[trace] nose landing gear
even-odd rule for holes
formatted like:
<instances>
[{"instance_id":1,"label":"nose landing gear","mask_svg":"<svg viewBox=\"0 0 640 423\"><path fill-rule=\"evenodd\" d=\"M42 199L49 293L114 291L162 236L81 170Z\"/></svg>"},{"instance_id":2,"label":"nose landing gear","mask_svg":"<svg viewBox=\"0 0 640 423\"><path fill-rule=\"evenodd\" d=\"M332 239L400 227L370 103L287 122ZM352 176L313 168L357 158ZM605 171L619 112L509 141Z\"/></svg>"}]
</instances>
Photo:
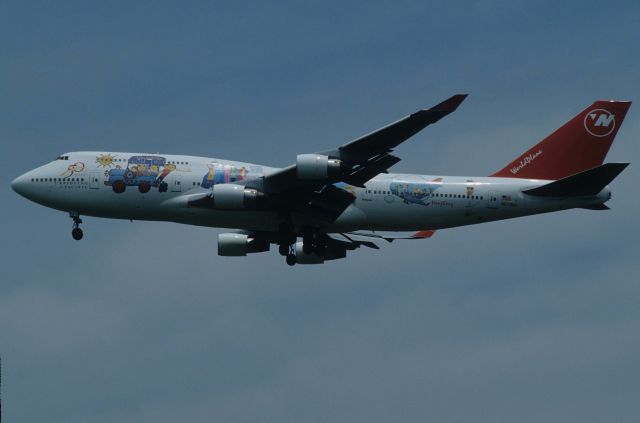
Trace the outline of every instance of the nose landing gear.
<instances>
[{"instance_id":1,"label":"nose landing gear","mask_svg":"<svg viewBox=\"0 0 640 423\"><path fill-rule=\"evenodd\" d=\"M81 240L83 237L83 233L82 229L78 226L82 223L82 221L78 212L70 212L69 215L73 220L73 223L72 236L74 240Z\"/></svg>"}]
</instances>

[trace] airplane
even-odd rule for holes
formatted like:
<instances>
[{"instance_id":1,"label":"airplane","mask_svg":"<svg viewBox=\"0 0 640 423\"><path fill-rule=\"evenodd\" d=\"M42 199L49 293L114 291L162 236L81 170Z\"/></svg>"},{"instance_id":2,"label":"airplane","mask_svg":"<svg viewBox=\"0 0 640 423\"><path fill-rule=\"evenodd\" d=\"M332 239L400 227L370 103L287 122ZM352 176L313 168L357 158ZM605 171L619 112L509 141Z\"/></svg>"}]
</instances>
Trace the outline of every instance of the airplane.
<instances>
[{"instance_id":1,"label":"airplane","mask_svg":"<svg viewBox=\"0 0 640 423\"><path fill-rule=\"evenodd\" d=\"M68 213L73 221L72 236L76 241L83 238L81 215L105 218L173 222L208 227L229 228L235 231L218 234L218 255L239 256L268 251L274 243L288 264L317 264L346 257L347 252L362 247L379 248L375 241L430 238L436 230L569 209L606 210L612 193L608 185L629 163L602 163L630 106L630 101L596 101L555 131L500 170L486 177L398 174L387 173L401 159L391 154L393 149L420 131L456 110L468 95L458 94L428 109L424 109L332 150L296 156L295 164L282 168L204 157L162 154L111 152L73 152L62 154L49 163L29 171L16 178L11 185L18 194L39 204Z\"/></svg>"}]
</instances>

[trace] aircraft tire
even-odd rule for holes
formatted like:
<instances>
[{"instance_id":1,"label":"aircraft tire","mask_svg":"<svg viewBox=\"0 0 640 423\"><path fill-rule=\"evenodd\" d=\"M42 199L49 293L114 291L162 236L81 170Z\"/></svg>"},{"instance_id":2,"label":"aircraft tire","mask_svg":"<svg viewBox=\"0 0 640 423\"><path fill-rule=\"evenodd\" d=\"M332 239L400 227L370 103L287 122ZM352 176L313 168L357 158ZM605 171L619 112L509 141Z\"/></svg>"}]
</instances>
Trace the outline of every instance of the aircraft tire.
<instances>
[{"instance_id":1,"label":"aircraft tire","mask_svg":"<svg viewBox=\"0 0 640 423\"><path fill-rule=\"evenodd\" d=\"M286 256L289 252L289 245L285 244L280 244L279 247L279 254L282 256Z\"/></svg>"},{"instance_id":2,"label":"aircraft tire","mask_svg":"<svg viewBox=\"0 0 640 423\"><path fill-rule=\"evenodd\" d=\"M286 262L289 266L293 266L295 265L297 261L297 256L296 258L295 254L287 254L286 257Z\"/></svg>"},{"instance_id":3,"label":"aircraft tire","mask_svg":"<svg viewBox=\"0 0 640 423\"><path fill-rule=\"evenodd\" d=\"M78 241L82 239L83 237L83 233L82 229L78 228L74 228L72 231L72 235L73 239Z\"/></svg>"}]
</instances>

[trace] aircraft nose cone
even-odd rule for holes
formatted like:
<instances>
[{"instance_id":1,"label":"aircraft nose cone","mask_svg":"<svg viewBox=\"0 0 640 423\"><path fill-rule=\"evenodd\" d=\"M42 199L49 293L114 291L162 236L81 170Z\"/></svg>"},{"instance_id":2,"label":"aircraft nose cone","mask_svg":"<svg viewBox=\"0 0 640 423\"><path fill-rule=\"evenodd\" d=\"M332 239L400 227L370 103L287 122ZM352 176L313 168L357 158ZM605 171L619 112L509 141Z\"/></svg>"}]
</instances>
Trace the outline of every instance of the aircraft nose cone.
<instances>
[{"instance_id":1,"label":"aircraft nose cone","mask_svg":"<svg viewBox=\"0 0 640 423\"><path fill-rule=\"evenodd\" d=\"M13 180L11 184L11 188L17 193L23 196L25 196L26 186L27 182L27 178L25 175L21 175Z\"/></svg>"}]
</instances>

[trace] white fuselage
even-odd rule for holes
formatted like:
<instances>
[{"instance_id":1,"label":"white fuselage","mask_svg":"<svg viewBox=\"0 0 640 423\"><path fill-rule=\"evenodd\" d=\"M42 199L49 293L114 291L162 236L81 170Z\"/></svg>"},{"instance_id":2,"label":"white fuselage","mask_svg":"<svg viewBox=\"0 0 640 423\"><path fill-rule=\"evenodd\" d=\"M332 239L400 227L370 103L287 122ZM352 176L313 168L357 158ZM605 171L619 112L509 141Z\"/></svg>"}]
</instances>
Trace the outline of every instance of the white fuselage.
<instances>
[{"instance_id":1,"label":"white fuselage","mask_svg":"<svg viewBox=\"0 0 640 423\"><path fill-rule=\"evenodd\" d=\"M278 217L273 211L219 210L187 206L186 198L191 195L209 192L214 184L227 183L261 177L278 170L270 167L203 157L138 153L77 152L66 154L52 162L28 172L16 179L12 185L17 192L35 202L59 210L97 217L142 220L170 221L193 225L261 231L277 231ZM603 203L611 197L608 187L595 196L563 198L542 198L524 194L522 190L546 184L550 181L512 178L440 176L397 174L382 174L368 181L364 188L341 184L335 184L354 195L354 202L331 224L315 222L327 232L342 232L358 230L409 231L446 228L580 207L585 207ZM308 216L292 216L295 225L307 224ZM125 186L124 192L114 192L114 183Z\"/></svg>"}]
</instances>

